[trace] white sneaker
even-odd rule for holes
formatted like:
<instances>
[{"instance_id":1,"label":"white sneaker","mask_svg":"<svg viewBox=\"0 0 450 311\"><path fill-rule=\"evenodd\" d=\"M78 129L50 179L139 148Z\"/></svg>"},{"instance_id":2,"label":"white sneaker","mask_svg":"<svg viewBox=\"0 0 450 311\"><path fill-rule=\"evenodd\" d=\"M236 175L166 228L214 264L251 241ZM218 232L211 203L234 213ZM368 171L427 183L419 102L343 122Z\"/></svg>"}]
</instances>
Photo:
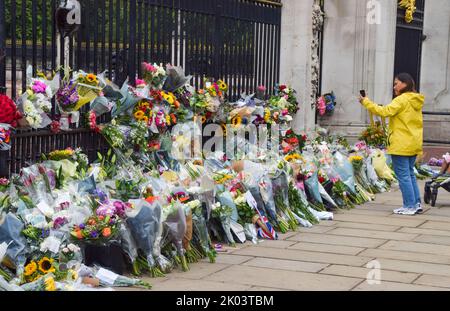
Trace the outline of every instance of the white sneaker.
<instances>
[{"instance_id":1,"label":"white sneaker","mask_svg":"<svg viewBox=\"0 0 450 311\"><path fill-rule=\"evenodd\" d=\"M416 206L416 214L420 214L423 213L423 209L421 205L421 203L418 203Z\"/></svg>"},{"instance_id":2,"label":"white sneaker","mask_svg":"<svg viewBox=\"0 0 450 311\"><path fill-rule=\"evenodd\" d=\"M392 212L394 212L394 214L405 215L415 215L416 213L416 209L414 208L407 208L401 207L403 208L396 209Z\"/></svg>"},{"instance_id":3,"label":"white sneaker","mask_svg":"<svg viewBox=\"0 0 450 311\"><path fill-rule=\"evenodd\" d=\"M402 212L406 209L403 207L396 209L393 210L394 215L395 214L400 214L400 215L404 213Z\"/></svg>"},{"instance_id":4,"label":"white sneaker","mask_svg":"<svg viewBox=\"0 0 450 311\"><path fill-rule=\"evenodd\" d=\"M416 213L416 208L405 208L402 213L402 215L415 215Z\"/></svg>"}]
</instances>

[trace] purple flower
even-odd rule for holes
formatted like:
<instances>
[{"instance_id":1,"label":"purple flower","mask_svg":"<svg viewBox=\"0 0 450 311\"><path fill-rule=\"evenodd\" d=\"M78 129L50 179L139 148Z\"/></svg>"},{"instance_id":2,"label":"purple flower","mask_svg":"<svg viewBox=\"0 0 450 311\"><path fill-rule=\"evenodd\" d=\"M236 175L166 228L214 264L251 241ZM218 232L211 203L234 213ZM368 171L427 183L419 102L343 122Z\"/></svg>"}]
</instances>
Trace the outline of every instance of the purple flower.
<instances>
[{"instance_id":1,"label":"purple flower","mask_svg":"<svg viewBox=\"0 0 450 311\"><path fill-rule=\"evenodd\" d=\"M50 188L52 189L56 187L56 175L54 171L52 170L48 170L46 173L49 180Z\"/></svg>"},{"instance_id":2,"label":"purple flower","mask_svg":"<svg viewBox=\"0 0 450 311\"><path fill-rule=\"evenodd\" d=\"M96 213L99 216L113 216L116 212L116 208L108 202L104 203L103 203L97 208Z\"/></svg>"},{"instance_id":3,"label":"purple flower","mask_svg":"<svg viewBox=\"0 0 450 311\"><path fill-rule=\"evenodd\" d=\"M62 226L67 223L67 219L64 217L57 217L54 221L53 227L54 229L58 229Z\"/></svg>"},{"instance_id":4,"label":"purple flower","mask_svg":"<svg viewBox=\"0 0 450 311\"><path fill-rule=\"evenodd\" d=\"M32 89L34 93L46 93L46 91L47 85L44 83L40 81L35 81L32 86Z\"/></svg>"},{"instance_id":5,"label":"purple flower","mask_svg":"<svg viewBox=\"0 0 450 311\"><path fill-rule=\"evenodd\" d=\"M103 191L99 189L95 189L93 193L94 193L94 195L98 197L101 203L106 203L107 201L107 196Z\"/></svg>"},{"instance_id":6,"label":"purple flower","mask_svg":"<svg viewBox=\"0 0 450 311\"><path fill-rule=\"evenodd\" d=\"M110 225L114 225L116 222L117 221L113 218L111 218L109 222Z\"/></svg>"},{"instance_id":7,"label":"purple flower","mask_svg":"<svg viewBox=\"0 0 450 311\"><path fill-rule=\"evenodd\" d=\"M123 202L119 201L115 201L113 204L115 208L115 213L120 217L126 216L125 215L126 206Z\"/></svg>"},{"instance_id":8,"label":"purple flower","mask_svg":"<svg viewBox=\"0 0 450 311\"><path fill-rule=\"evenodd\" d=\"M85 224L80 224L79 227L81 230L85 229Z\"/></svg>"},{"instance_id":9,"label":"purple flower","mask_svg":"<svg viewBox=\"0 0 450 311\"><path fill-rule=\"evenodd\" d=\"M41 232L41 238L45 238L49 236L50 232L50 230L46 229L42 229Z\"/></svg>"},{"instance_id":10,"label":"purple flower","mask_svg":"<svg viewBox=\"0 0 450 311\"><path fill-rule=\"evenodd\" d=\"M90 234L91 237L93 238L97 238L98 236L98 232L96 231L92 231Z\"/></svg>"}]
</instances>

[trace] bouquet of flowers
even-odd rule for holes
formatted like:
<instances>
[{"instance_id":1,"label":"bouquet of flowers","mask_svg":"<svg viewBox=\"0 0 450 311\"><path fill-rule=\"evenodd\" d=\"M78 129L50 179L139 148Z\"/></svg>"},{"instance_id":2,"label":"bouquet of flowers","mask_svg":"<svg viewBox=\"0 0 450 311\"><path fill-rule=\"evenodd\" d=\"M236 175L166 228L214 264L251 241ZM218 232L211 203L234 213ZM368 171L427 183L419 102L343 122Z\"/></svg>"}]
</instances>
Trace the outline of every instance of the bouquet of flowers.
<instances>
[{"instance_id":1,"label":"bouquet of flowers","mask_svg":"<svg viewBox=\"0 0 450 311\"><path fill-rule=\"evenodd\" d=\"M112 148L121 148L125 146L125 136L123 132L122 132L114 119L110 123L102 127L101 127L100 131L107 141Z\"/></svg>"},{"instance_id":2,"label":"bouquet of flowers","mask_svg":"<svg viewBox=\"0 0 450 311\"><path fill-rule=\"evenodd\" d=\"M378 121L373 124L374 125L369 125L361 134L360 138L358 139L365 141L367 145L372 147L379 148L383 148L387 146L387 131L385 127L379 122Z\"/></svg>"},{"instance_id":3,"label":"bouquet of flowers","mask_svg":"<svg viewBox=\"0 0 450 311\"><path fill-rule=\"evenodd\" d=\"M13 100L6 95L2 94L0 94L0 123L7 124L8 124L14 127L17 127L17 121L21 119L22 117L22 113L18 110L16 105Z\"/></svg>"},{"instance_id":4,"label":"bouquet of flowers","mask_svg":"<svg viewBox=\"0 0 450 311\"><path fill-rule=\"evenodd\" d=\"M131 204L118 201L110 202L112 201L105 200L96 207L95 211L95 215L90 216L84 223L74 226L70 233L72 237L79 241L84 241L98 243L107 243L116 238L117 238L119 230L119 225L121 221L126 215L126 211L131 208Z\"/></svg>"},{"instance_id":5,"label":"bouquet of flowers","mask_svg":"<svg viewBox=\"0 0 450 311\"><path fill-rule=\"evenodd\" d=\"M21 282L22 284L34 282L44 277L46 286L45 291L54 291L56 290L54 282L55 278L57 281L66 279L68 274L68 270L61 270L59 266L59 262L53 258L44 256L44 257L34 259L28 262L25 266L24 272L21 276ZM55 277L45 278L52 274Z\"/></svg>"},{"instance_id":6,"label":"bouquet of flowers","mask_svg":"<svg viewBox=\"0 0 450 311\"><path fill-rule=\"evenodd\" d=\"M334 111L336 104L336 99L333 91L324 95L318 98L316 105L316 108L320 115L321 116L326 115L324 114L331 115L332 115Z\"/></svg>"},{"instance_id":7,"label":"bouquet of flowers","mask_svg":"<svg viewBox=\"0 0 450 311\"><path fill-rule=\"evenodd\" d=\"M155 62L154 64L144 62L142 63L143 75L143 79L151 86L156 89L161 89L166 78L166 71L162 65L158 66Z\"/></svg>"},{"instance_id":8,"label":"bouquet of flowers","mask_svg":"<svg viewBox=\"0 0 450 311\"><path fill-rule=\"evenodd\" d=\"M76 83L72 80L66 80L62 82L61 88L58 91L56 95L56 99L60 109L62 112L67 113L74 111L77 104L80 98L79 97Z\"/></svg>"},{"instance_id":9,"label":"bouquet of flowers","mask_svg":"<svg viewBox=\"0 0 450 311\"><path fill-rule=\"evenodd\" d=\"M224 205L223 205L218 202L212 205L212 218L216 219L221 225L222 229L226 236L222 236L221 239L227 242L230 246L235 246L235 242L231 232L231 218L233 211L231 207Z\"/></svg>"},{"instance_id":10,"label":"bouquet of flowers","mask_svg":"<svg viewBox=\"0 0 450 311\"><path fill-rule=\"evenodd\" d=\"M0 150L8 150L11 148L10 143L11 139L10 137L11 133L10 126L7 124L1 124L0 122Z\"/></svg>"},{"instance_id":11,"label":"bouquet of flowers","mask_svg":"<svg viewBox=\"0 0 450 311\"><path fill-rule=\"evenodd\" d=\"M358 155L350 156L349 160L352 164L354 169L355 175L355 183L357 190L361 195L364 199L365 202L370 201L374 199L374 196L371 190L371 186L369 180L368 182L367 177L365 171L363 157Z\"/></svg>"}]
</instances>

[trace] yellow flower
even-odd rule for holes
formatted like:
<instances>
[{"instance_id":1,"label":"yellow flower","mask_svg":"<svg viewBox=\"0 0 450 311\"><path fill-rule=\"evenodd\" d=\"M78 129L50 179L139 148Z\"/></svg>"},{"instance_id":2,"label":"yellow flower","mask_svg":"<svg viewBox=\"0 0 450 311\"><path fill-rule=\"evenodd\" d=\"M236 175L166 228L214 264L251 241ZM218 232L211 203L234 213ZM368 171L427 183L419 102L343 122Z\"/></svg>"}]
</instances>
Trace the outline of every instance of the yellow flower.
<instances>
[{"instance_id":1,"label":"yellow flower","mask_svg":"<svg viewBox=\"0 0 450 311\"><path fill-rule=\"evenodd\" d=\"M51 272L55 272L55 268L53 266L53 259L47 257L43 257L38 263L39 269L42 273L46 274Z\"/></svg>"},{"instance_id":2,"label":"yellow flower","mask_svg":"<svg viewBox=\"0 0 450 311\"><path fill-rule=\"evenodd\" d=\"M271 113L269 109L267 108L265 109L264 120L267 123L271 122L270 121Z\"/></svg>"},{"instance_id":3,"label":"yellow flower","mask_svg":"<svg viewBox=\"0 0 450 311\"><path fill-rule=\"evenodd\" d=\"M134 115L135 119L140 120L142 120L144 116L144 112L141 110L139 110L135 112Z\"/></svg>"},{"instance_id":4,"label":"yellow flower","mask_svg":"<svg viewBox=\"0 0 450 311\"><path fill-rule=\"evenodd\" d=\"M149 103L147 102L142 102L139 104L139 108L145 108L149 107Z\"/></svg>"},{"instance_id":5,"label":"yellow flower","mask_svg":"<svg viewBox=\"0 0 450 311\"><path fill-rule=\"evenodd\" d=\"M284 158L285 160L285 161L289 162L295 160L299 160L303 159L302 156L296 153L294 154L288 155Z\"/></svg>"},{"instance_id":6,"label":"yellow flower","mask_svg":"<svg viewBox=\"0 0 450 311\"><path fill-rule=\"evenodd\" d=\"M25 270L24 275L26 276L30 276L34 273L35 273L37 269L37 265L35 261L31 261L28 265L25 266Z\"/></svg>"},{"instance_id":7,"label":"yellow flower","mask_svg":"<svg viewBox=\"0 0 450 311\"><path fill-rule=\"evenodd\" d=\"M206 121L206 116L201 116L201 122L203 125Z\"/></svg>"},{"instance_id":8,"label":"yellow flower","mask_svg":"<svg viewBox=\"0 0 450 311\"><path fill-rule=\"evenodd\" d=\"M46 278L44 282L45 284L45 290L48 291L56 291L56 286L55 281L53 277L50 277Z\"/></svg>"},{"instance_id":9,"label":"yellow flower","mask_svg":"<svg viewBox=\"0 0 450 311\"><path fill-rule=\"evenodd\" d=\"M171 93L169 93L161 92L161 94L164 100L168 102L170 105L174 104L175 99L174 98L173 94Z\"/></svg>"},{"instance_id":10,"label":"yellow flower","mask_svg":"<svg viewBox=\"0 0 450 311\"><path fill-rule=\"evenodd\" d=\"M241 125L242 121L242 120L241 116L238 115L236 116L233 118L232 117L231 124L232 122L233 127L239 127Z\"/></svg>"},{"instance_id":11,"label":"yellow flower","mask_svg":"<svg viewBox=\"0 0 450 311\"><path fill-rule=\"evenodd\" d=\"M171 120L170 115L166 115L166 117L165 117L167 125L169 125L170 127L171 123Z\"/></svg>"},{"instance_id":12,"label":"yellow flower","mask_svg":"<svg viewBox=\"0 0 450 311\"><path fill-rule=\"evenodd\" d=\"M141 120L140 118L140 120L146 123L147 125L148 123L149 118L147 116L143 116Z\"/></svg>"},{"instance_id":13,"label":"yellow flower","mask_svg":"<svg viewBox=\"0 0 450 311\"><path fill-rule=\"evenodd\" d=\"M352 156L349 158L350 162L358 161L362 161L364 159L360 156Z\"/></svg>"},{"instance_id":14,"label":"yellow flower","mask_svg":"<svg viewBox=\"0 0 450 311\"><path fill-rule=\"evenodd\" d=\"M218 85L220 90L224 92L226 92L228 89L228 85L222 80L218 80Z\"/></svg>"},{"instance_id":15,"label":"yellow flower","mask_svg":"<svg viewBox=\"0 0 450 311\"><path fill-rule=\"evenodd\" d=\"M69 271L68 269L68 274L70 278L74 281L76 281L78 278L78 273L75 271L71 269Z\"/></svg>"},{"instance_id":16,"label":"yellow flower","mask_svg":"<svg viewBox=\"0 0 450 311\"><path fill-rule=\"evenodd\" d=\"M86 77L86 81L90 83L96 83L98 82L97 77L96 75L92 74L88 74Z\"/></svg>"}]
</instances>

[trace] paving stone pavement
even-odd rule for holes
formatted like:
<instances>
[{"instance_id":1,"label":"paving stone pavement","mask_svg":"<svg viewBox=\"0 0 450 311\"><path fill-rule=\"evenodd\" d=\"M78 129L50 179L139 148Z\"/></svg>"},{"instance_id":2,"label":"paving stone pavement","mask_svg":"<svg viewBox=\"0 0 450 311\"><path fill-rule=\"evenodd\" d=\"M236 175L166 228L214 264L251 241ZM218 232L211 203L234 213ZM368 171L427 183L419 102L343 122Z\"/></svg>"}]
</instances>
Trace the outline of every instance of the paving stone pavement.
<instances>
[{"instance_id":1,"label":"paving stone pavement","mask_svg":"<svg viewBox=\"0 0 450 311\"><path fill-rule=\"evenodd\" d=\"M381 291L385 290L426 291L441 291L450 290L450 193L440 190L437 201L437 207L425 206L425 211L423 215L408 216L394 215L391 211L401 205L401 195L397 188L388 193L378 194L375 201L348 211L337 211L333 221L324 221L310 229L302 228L297 231L282 235L278 241L264 241L256 246L248 242L235 248L225 248L228 252L219 254L215 265L205 261L190 265L190 272L173 272L164 278L154 279L143 277L153 285L153 290L225 291L304 290ZM424 182L420 181L420 188L423 189Z\"/></svg>"}]
</instances>

